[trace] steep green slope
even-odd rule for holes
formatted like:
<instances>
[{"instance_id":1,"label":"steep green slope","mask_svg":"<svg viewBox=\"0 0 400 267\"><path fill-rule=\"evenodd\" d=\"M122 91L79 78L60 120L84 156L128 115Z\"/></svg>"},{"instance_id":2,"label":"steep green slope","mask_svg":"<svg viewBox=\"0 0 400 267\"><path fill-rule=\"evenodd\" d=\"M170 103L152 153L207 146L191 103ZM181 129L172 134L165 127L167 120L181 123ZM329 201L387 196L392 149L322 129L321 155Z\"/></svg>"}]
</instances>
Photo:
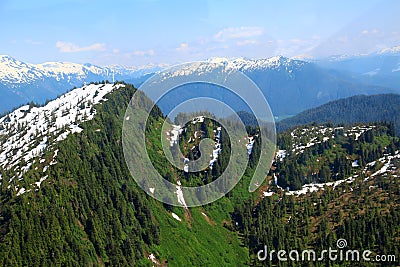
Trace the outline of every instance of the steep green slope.
<instances>
[{"instance_id":1,"label":"steep green slope","mask_svg":"<svg viewBox=\"0 0 400 267\"><path fill-rule=\"evenodd\" d=\"M134 262L143 262L148 246L159 241L159 233L155 219L149 207L147 198L130 178L122 156L122 149L119 145L121 136L121 117L124 111L124 105L133 93L132 86L111 95L107 103L97 107L99 112L94 120L83 124L84 132L78 135L72 135L58 144L57 164L50 166L47 179L37 192L29 192L19 196L9 191L6 184L2 184L1 221L2 236L1 253L1 263L6 266L31 265L29 266L50 265L80 266L85 265L129 265ZM41 165L38 161L24 177L23 183L29 184L43 176L42 170L34 170ZM52 160L55 151L48 151L47 164Z\"/></svg>"},{"instance_id":2,"label":"steep green slope","mask_svg":"<svg viewBox=\"0 0 400 267\"><path fill-rule=\"evenodd\" d=\"M233 207L224 203L209 206L207 210L199 208L186 211L182 208L166 207L145 194L137 185L130 175L125 163L122 151L121 134L126 106L135 90L132 86L127 86L107 96L108 101L96 106L97 114L93 120L82 124L83 132L72 135L58 144L57 164L51 165L47 171L48 177L41 185L39 191L33 191L17 196L16 192L6 188L10 185L4 181L1 185L0 225L1 229L0 266L23 266L57 265L74 266L99 265L143 266L152 265L148 255L154 254L160 264L167 263L171 266L196 266L201 265L242 266L247 262L248 256L247 250L241 246L237 233L224 228L224 221L230 221L229 212L233 211ZM42 166L52 161L55 151L47 151L46 162L37 161L24 176L21 186L28 185L43 176ZM150 119L150 129L163 120L160 111L156 108ZM3 177L12 177L13 173L2 171ZM172 217L172 211L183 220L178 221ZM151 130L148 138L152 138Z\"/></svg>"}]
</instances>

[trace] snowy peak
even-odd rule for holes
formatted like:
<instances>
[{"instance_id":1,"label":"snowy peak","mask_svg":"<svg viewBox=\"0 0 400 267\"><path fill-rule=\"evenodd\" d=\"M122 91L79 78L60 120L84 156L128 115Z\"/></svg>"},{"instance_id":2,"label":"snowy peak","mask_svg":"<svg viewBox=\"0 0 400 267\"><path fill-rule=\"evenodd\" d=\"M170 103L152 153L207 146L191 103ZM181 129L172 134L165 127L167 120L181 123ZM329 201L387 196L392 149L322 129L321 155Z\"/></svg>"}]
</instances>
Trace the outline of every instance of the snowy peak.
<instances>
[{"instance_id":1,"label":"snowy peak","mask_svg":"<svg viewBox=\"0 0 400 267\"><path fill-rule=\"evenodd\" d=\"M205 63L201 62L194 63L167 74L171 77L182 76L186 76L194 74L198 74L211 73L215 71L224 71L228 72L233 71L241 71L247 74L247 73L259 71L278 70L282 69L285 71L291 72L292 70L300 68L305 65L310 63L304 61L291 59L281 56L270 57L272 58L258 59L248 59L240 57L238 58L231 58L217 57L208 59Z\"/></svg>"},{"instance_id":2,"label":"snowy peak","mask_svg":"<svg viewBox=\"0 0 400 267\"><path fill-rule=\"evenodd\" d=\"M307 64L306 62L298 60L294 60L281 56L277 56L264 59L251 60L242 58L238 58L232 61L227 65L230 67L237 70L246 71L262 70L269 69L288 68L300 66Z\"/></svg>"},{"instance_id":3,"label":"snowy peak","mask_svg":"<svg viewBox=\"0 0 400 267\"><path fill-rule=\"evenodd\" d=\"M301 66L308 63L300 60L291 59L281 56L272 57L263 59L247 59L242 57L230 59L226 58L218 58L218 57L207 60L207 62L218 64L222 64L226 66L227 69L231 69L245 71L250 71L260 69L274 69L282 67Z\"/></svg>"},{"instance_id":4,"label":"snowy peak","mask_svg":"<svg viewBox=\"0 0 400 267\"><path fill-rule=\"evenodd\" d=\"M39 79L43 77L43 73L32 64L25 63L6 55L2 55L0 58L0 82L4 84L8 84L25 83Z\"/></svg>"},{"instance_id":5,"label":"snowy peak","mask_svg":"<svg viewBox=\"0 0 400 267\"><path fill-rule=\"evenodd\" d=\"M0 55L0 63L7 65L12 65L16 66L19 65L24 64L23 62L19 61L16 59L7 55Z\"/></svg>"},{"instance_id":6,"label":"snowy peak","mask_svg":"<svg viewBox=\"0 0 400 267\"><path fill-rule=\"evenodd\" d=\"M31 84L36 81L46 79L44 78L53 79L60 81L65 80L68 84L77 81L83 81L91 75L102 76L108 76L110 70L92 65L84 65L75 63L63 62L48 62L41 64L31 64L22 62L9 56L4 55L0 57L0 83L13 87L17 87L21 84Z\"/></svg>"},{"instance_id":7,"label":"snowy peak","mask_svg":"<svg viewBox=\"0 0 400 267\"><path fill-rule=\"evenodd\" d=\"M84 76L90 72L100 75L104 73L104 69L101 68L93 65L87 64L82 65L80 64L65 62L47 62L45 63L36 65L36 67L40 69L49 74L53 73L56 74L73 74L81 76Z\"/></svg>"},{"instance_id":8,"label":"snowy peak","mask_svg":"<svg viewBox=\"0 0 400 267\"><path fill-rule=\"evenodd\" d=\"M382 49L382 50L377 53L379 54L384 54L388 55L393 54L400 54L400 45L398 46L397 46L389 48Z\"/></svg>"},{"instance_id":9,"label":"snowy peak","mask_svg":"<svg viewBox=\"0 0 400 267\"><path fill-rule=\"evenodd\" d=\"M225 64L230 61L230 59L225 57L212 57L214 58L209 58L207 61L207 62L212 63L221 64Z\"/></svg>"}]
</instances>

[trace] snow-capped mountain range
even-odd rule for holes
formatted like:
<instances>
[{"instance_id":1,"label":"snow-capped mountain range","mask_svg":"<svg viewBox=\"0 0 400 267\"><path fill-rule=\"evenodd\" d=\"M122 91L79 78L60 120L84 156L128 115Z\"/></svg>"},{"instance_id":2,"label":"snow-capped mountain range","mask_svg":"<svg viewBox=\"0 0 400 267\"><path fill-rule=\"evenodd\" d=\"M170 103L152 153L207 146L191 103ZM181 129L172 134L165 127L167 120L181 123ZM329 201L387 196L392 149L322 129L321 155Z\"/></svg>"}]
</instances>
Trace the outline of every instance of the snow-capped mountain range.
<instances>
[{"instance_id":1,"label":"snow-capped mountain range","mask_svg":"<svg viewBox=\"0 0 400 267\"><path fill-rule=\"evenodd\" d=\"M232 59L222 58L213 58L205 62L199 62L187 65L182 68L175 68L162 73L162 79L175 78L192 75L194 78L200 75L217 74L221 71L228 72L233 69L243 72L258 86L266 98L275 116L282 116L293 115L310 108L338 99L360 94L367 94L365 95L394 92L389 87L370 85L344 72L323 68L316 63L276 56L264 59L255 59L236 58ZM232 107L237 111L241 110L248 111L245 105L241 105L239 99L225 90L214 86L200 85L196 84L189 90L179 90L171 91L168 95L168 100L159 104L162 110L167 114L179 103L195 97L211 97L227 103L232 103Z\"/></svg>"},{"instance_id":2,"label":"snow-capped mountain range","mask_svg":"<svg viewBox=\"0 0 400 267\"><path fill-rule=\"evenodd\" d=\"M0 57L0 113L5 112L32 101L38 103L43 103L48 99L52 99L66 92L74 87L78 87L91 82L123 80L138 86L144 81L146 76L161 70L165 65L152 65L141 67L125 67L116 65L103 67L90 64L81 64L66 62L48 62L40 64L32 64L20 61L9 56L4 55ZM298 69L307 63L303 61L294 60L278 56L270 58L253 60L254 59L236 58L231 59L223 58L212 58L207 61L213 63L215 67L223 67L227 69L239 70L247 73L251 72L278 71L282 68L290 73L294 69ZM175 73L175 75L187 75L196 72L207 71L211 72L213 71L209 64L199 63L196 67L181 73Z\"/></svg>"},{"instance_id":3,"label":"snow-capped mountain range","mask_svg":"<svg viewBox=\"0 0 400 267\"><path fill-rule=\"evenodd\" d=\"M220 68L224 69L224 71L228 72L232 70L236 71L240 71L247 74L253 72L257 71L261 71L282 70L290 72L295 69L298 69L310 63L303 61L291 59L281 56L272 57L263 59L249 59L241 57L235 58L227 58L219 57L211 58L205 61L196 62L183 67L179 67L176 71L174 68L164 74L164 76L172 77L179 76L186 76L194 74L197 75L200 73L211 73Z\"/></svg>"},{"instance_id":4,"label":"snow-capped mountain range","mask_svg":"<svg viewBox=\"0 0 400 267\"><path fill-rule=\"evenodd\" d=\"M215 63L220 63L225 65L228 70L230 69L239 70L245 72L267 69L278 69L282 67L287 68L292 68L304 66L307 62L299 60L290 59L282 56L277 56L263 59L247 59L242 57L230 59L226 58L213 58L208 60L208 62Z\"/></svg>"},{"instance_id":5,"label":"snow-capped mountain range","mask_svg":"<svg viewBox=\"0 0 400 267\"><path fill-rule=\"evenodd\" d=\"M15 88L25 84L33 84L38 81L42 81L45 79L54 79L59 82L63 81L68 83L72 86L77 86L76 83L80 83L91 82L93 77L104 79L111 81L123 79L137 78L160 70L167 65L151 65L139 67L126 67L117 65L102 67L90 64L82 64L67 62L48 62L37 64L26 63L6 55L0 55L0 84ZM212 58L206 61L213 63L217 63L224 64L227 69L232 69L244 71L248 71L266 69L275 69L283 66L287 67L296 66L300 66L306 64L304 61L294 60L280 56L263 59L256 59L234 58L230 59L226 58ZM199 69L194 69L191 71L199 71Z\"/></svg>"},{"instance_id":6,"label":"snow-capped mountain range","mask_svg":"<svg viewBox=\"0 0 400 267\"><path fill-rule=\"evenodd\" d=\"M378 54L395 54L400 55L400 45L398 46L396 46L388 48L383 49L378 52Z\"/></svg>"},{"instance_id":7,"label":"snow-capped mountain range","mask_svg":"<svg viewBox=\"0 0 400 267\"><path fill-rule=\"evenodd\" d=\"M0 113L11 110L21 105L31 102L43 103L48 99L53 99L73 88L81 86L87 83L108 80L111 82L118 80L122 80L139 85L143 76L160 70L163 66L152 65L140 67L109 66L103 67L97 66L90 64L82 64L66 62L48 62L40 64L32 64L21 61L3 54L0 58Z\"/></svg>"},{"instance_id":8,"label":"snow-capped mountain range","mask_svg":"<svg viewBox=\"0 0 400 267\"><path fill-rule=\"evenodd\" d=\"M108 75L105 70L95 66L89 66L72 63L56 62L49 62L41 64L33 64L25 63L8 56L0 56L0 79L2 84L8 85L12 88L17 88L20 84L29 83L33 83L39 80L42 80L46 78L53 78L59 81L66 79L69 82L76 80L84 81L88 74L103 75Z\"/></svg>"},{"instance_id":9,"label":"snow-capped mountain range","mask_svg":"<svg viewBox=\"0 0 400 267\"><path fill-rule=\"evenodd\" d=\"M76 82L84 83L85 82L90 82L90 77L96 77L111 80L109 81L116 80L123 78L134 78L142 76L146 74L155 72L161 68L160 66L151 65L140 67L126 67L117 65L102 67L90 64L82 64L67 62L47 62L40 64L32 64L23 62L6 55L0 55L0 83L15 88L22 84L31 84L37 81L48 78L52 78L58 81L65 81L76 87Z\"/></svg>"},{"instance_id":10,"label":"snow-capped mountain range","mask_svg":"<svg viewBox=\"0 0 400 267\"><path fill-rule=\"evenodd\" d=\"M223 68L227 70L240 70L257 84L268 100L272 110L276 116L294 115L306 109L314 107L336 99L362 94L394 93L398 88L392 83L385 83L378 79L381 75L374 75L375 80L368 81L365 75L358 74L354 75L349 73L347 69L341 70L341 66L346 65L346 59L326 62L309 62L278 56L264 59L226 58L213 58L208 60L207 64L200 62L186 69L180 69L165 76L173 76L199 74L206 71L211 73L217 68ZM43 104L47 99L53 99L76 86L78 87L91 82L122 80L138 86L150 75L161 70L164 66L149 66L140 68L116 66L101 67L89 64L84 64L57 62L49 62L41 64L31 64L20 61L8 56L0 56L0 113L5 112L32 101ZM400 70L400 60L395 62L400 56L393 48L390 52L386 51L379 57L390 58ZM180 100L187 96L178 94L170 99ZM162 109L169 110L172 102L166 105L160 104ZM364 56L359 58L364 61ZM398 70L395 74L400 74Z\"/></svg>"}]
</instances>

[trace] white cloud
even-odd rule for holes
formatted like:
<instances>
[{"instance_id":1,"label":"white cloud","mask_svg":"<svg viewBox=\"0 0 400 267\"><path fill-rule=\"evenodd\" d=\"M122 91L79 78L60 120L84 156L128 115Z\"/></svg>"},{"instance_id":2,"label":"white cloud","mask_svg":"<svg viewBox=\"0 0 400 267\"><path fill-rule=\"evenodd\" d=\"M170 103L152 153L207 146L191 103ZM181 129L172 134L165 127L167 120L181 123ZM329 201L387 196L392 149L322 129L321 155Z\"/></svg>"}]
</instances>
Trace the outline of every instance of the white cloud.
<instances>
[{"instance_id":1,"label":"white cloud","mask_svg":"<svg viewBox=\"0 0 400 267\"><path fill-rule=\"evenodd\" d=\"M378 34L381 32L377 29L375 29L369 30L366 29L362 31L361 34L364 35L371 35Z\"/></svg>"},{"instance_id":2,"label":"white cloud","mask_svg":"<svg viewBox=\"0 0 400 267\"><path fill-rule=\"evenodd\" d=\"M59 41L56 42L56 47L60 49L58 50L63 53L71 53L89 51L106 51L105 44L101 43L97 43L87 46L85 46L81 47L75 44L67 42Z\"/></svg>"},{"instance_id":3,"label":"white cloud","mask_svg":"<svg viewBox=\"0 0 400 267\"><path fill-rule=\"evenodd\" d=\"M259 27L231 27L223 29L214 35L214 39L218 41L224 41L228 39L233 39L248 38L255 37L263 35L263 28Z\"/></svg>"},{"instance_id":4,"label":"white cloud","mask_svg":"<svg viewBox=\"0 0 400 267\"><path fill-rule=\"evenodd\" d=\"M190 48L189 47L187 43L181 43L180 46L175 49L177 51L186 51Z\"/></svg>"},{"instance_id":5,"label":"white cloud","mask_svg":"<svg viewBox=\"0 0 400 267\"><path fill-rule=\"evenodd\" d=\"M133 55L138 56L154 56L155 54L154 50L150 49L151 50L145 50L147 51L142 50L138 50L133 52Z\"/></svg>"}]
</instances>

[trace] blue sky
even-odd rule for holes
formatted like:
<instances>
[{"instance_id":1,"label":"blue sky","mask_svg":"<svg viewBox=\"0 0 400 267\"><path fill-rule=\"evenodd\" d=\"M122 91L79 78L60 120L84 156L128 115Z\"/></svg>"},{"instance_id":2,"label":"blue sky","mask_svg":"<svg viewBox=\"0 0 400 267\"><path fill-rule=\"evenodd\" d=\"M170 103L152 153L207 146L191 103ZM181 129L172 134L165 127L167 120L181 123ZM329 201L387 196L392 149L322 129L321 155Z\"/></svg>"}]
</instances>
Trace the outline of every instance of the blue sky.
<instances>
[{"instance_id":1,"label":"blue sky","mask_svg":"<svg viewBox=\"0 0 400 267\"><path fill-rule=\"evenodd\" d=\"M81 63L92 63L102 65L117 64L133 66L164 63L171 64L214 57L235 57L262 58L277 55L292 57L322 57L338 54L357 54L368 53L390 47L400 45L400 1L364 0L345 1L283 0L278 1L256 0L243 1L227 0L146 0L116 1L40 0L34 1L2 0L0 4L1 17L0 54L7 54L26 62L37 63L48 61L69 61Z\"/></svg>"}]
</instances>

